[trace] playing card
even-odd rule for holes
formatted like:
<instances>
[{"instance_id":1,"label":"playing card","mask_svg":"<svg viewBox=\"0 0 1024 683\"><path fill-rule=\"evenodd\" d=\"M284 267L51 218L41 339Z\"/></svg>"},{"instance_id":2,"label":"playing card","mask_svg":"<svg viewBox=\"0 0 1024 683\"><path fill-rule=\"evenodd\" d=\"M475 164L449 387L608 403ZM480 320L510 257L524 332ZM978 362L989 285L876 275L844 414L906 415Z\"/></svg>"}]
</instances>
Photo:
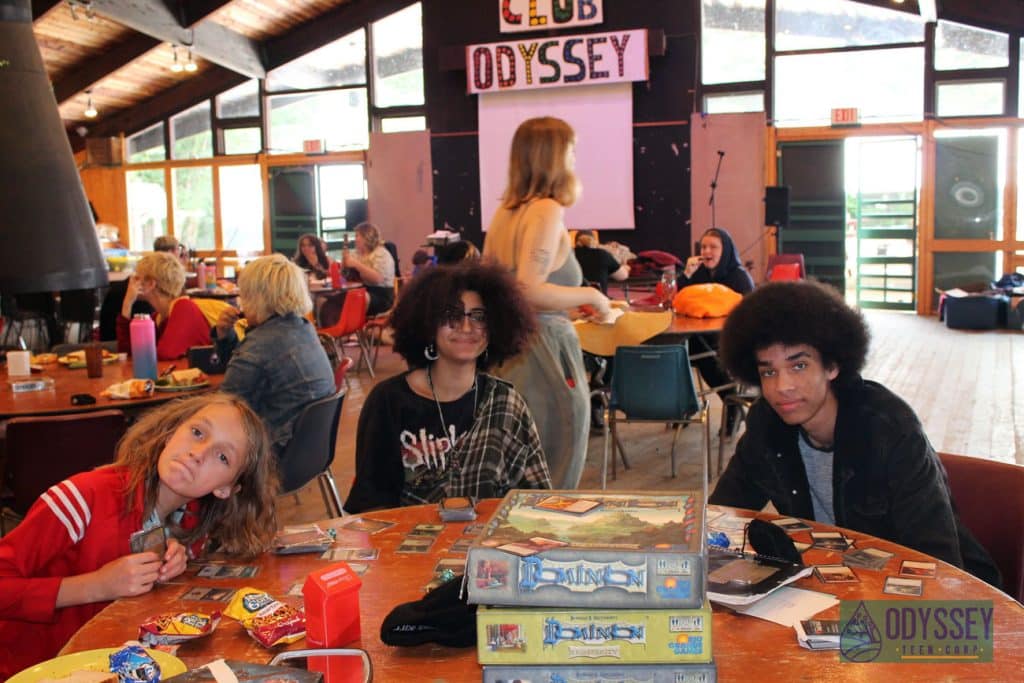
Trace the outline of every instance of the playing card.
<instances>
[{"instance_id":1,"label":"playing card","mask_svg":"<svg viewBox=\"0 0 1024 683\"><path fill-rule=\"evenodd\" d=\"M851 546L850 541L838 532L816 532L812 531L810 534L812 541L812 547L830 550L836 550L845 551Z\"/></svg>"},{"instance_id":2,"label":"playing card","mask_svg":"<svg viewBox=\"0 0 1024 683\"><path fill-rule=\"evenodd\" d=\"M874 570L882 570L893 555L892 553L875 548L863 548L849 551L843 555L843 563L848 566Z\"/></svg>"},{"instance_id":3,"label":"playing card","mask_svg":"<svg viewBox=\"0 0 1024 683\"><path fill-rule=\"evenodd\" d=\"M899 576L905 576L931 578L936 577L936 564L931 562L921 562L905 560L900 565Z\"/></svg>"},{"instance_id":4,"label":"playing card","mask_svg":"<svg viewBox=\"0 0 1024 683\"><path fill-rule=\"evenodd\" d=\"M912 596L923 596L923 581L919 578L913 578L893 577L887 577L882 592L890 594Z\"/></svg>"},{"instance_id":5,"label":"playing card","mask_svg":"<svg viewBox=\"0 0 1024 683\"><path fill-rule=\"evenodd\" d=\"M444 524L430 524L422 523L416 525L408 534L409 537L418 536L435 537L441 533L444 528Z\"/></svg>"},{"instance_id":6,"label":"playing card","mask_svg":"<svg viewBox=\"0 0 1024 683\"><path fill-rule=\"evenodd\" d=\"M787 533L791 533L799 531L806 531L811 529L810 525L796 518L789 517L781 518L780 519L772 520L772 523L784 529Z\"/></svg>"},{"instance_id":7,"label":"playing card","mask_svg":"<svg viewBox=\"0 0 1024 683\"><path fill-rule=\"evenodd\" d=\"M844 565L819 565L815 567L815 572L819 580L826 584L845 583L852 583L860 581L853 571L848 567Z\"/></svg>"},{"instance_id":8,"label":"playing card","mask_svg":"<svg viewBox=\"0 0 1024 683\"><path fill-rule=\"evenodd\" d=\"M406 537L395 551L398 553L424 553L428 552L433 542L433 538L410 538Z\"/></svg>"},{"instance_id":9,"label":"playing card","mask_svg":"<svg viewBox=\"0 0 1024 683\"><path fill-rule=\"evenodd\" d=\"M356 560L360 561L375 560L379 558L379 549L375 548L342 548L329 550L321 555L321 559L332 561L345 561Z\"/></svg>"},{"instance_id":10,"label":"playing card","mask_svg":"<svg viewBox=\"0 0 1024 683\"><path fill-rule=\"evenodd\" d=\"M161 560L163 560L167 549L164 526L159 526L151 529L135 532L130 537L130 548L132 553L151 552L156 553Z\"/></svg>"},{"instance_id":11,"label":"playing card","mask_svg":"<svg viewBox=\"0 0 1024 683\"><path fill-rule=\"evenodd\" d=\"M396 523L392 522L364 517L350 517L341 519L345 523L339 523L335 528L343 528L356 531L362 531L373 534L392 526Z\"/></svg>"}]
</instances>

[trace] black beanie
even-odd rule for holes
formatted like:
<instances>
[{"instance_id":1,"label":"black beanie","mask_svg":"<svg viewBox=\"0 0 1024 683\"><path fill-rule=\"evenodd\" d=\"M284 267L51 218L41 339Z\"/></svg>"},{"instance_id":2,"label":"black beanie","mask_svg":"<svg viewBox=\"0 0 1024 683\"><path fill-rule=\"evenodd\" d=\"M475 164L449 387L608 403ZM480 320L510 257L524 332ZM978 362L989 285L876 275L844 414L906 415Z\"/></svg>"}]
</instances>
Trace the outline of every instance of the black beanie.
<instances>
[{"instance_id":1,"label":"black beanie","mask_svg":"<svg viewBox=\"0 0 1024 683\"><path fill-rule=\"evenodd\" d=\"M386 644L396 646L410 646L431 642L454 647L468 647L476 644L476 605L467 604L465 597L460 597L463 575L458 576L427 593L421 600L402 604L393 609L384 620L381 627L381 640Z\"/></svg>"}]
</instances>

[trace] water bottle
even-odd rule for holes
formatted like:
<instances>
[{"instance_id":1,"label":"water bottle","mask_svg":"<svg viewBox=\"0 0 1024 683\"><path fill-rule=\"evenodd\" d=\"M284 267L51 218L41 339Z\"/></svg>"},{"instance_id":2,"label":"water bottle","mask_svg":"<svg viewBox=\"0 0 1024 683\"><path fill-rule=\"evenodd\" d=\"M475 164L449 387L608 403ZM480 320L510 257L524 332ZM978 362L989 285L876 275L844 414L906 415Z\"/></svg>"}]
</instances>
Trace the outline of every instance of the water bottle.
<instances>
[{"instance_id":1,"label":"water bottle","mask_svg":"<svg viewBox=\"0 0 1024 683\"><path fill-rule=\"evenodd\" d=\"M217 270L216 263L206 266L206 279L204 286L208 289L215 289L217 286Z\"/></svg>"},{"instance_id":2,"label":"water bottle","mask_svg":"<svg viewBox=\"0 0 1024 683\"><path fill-rule=\"evenodd\" d=\"M156 333L155 324L149 316L144 314L137 314L130 323L130 342L133 365L133 378L157 380L157 374Z\"/></svg>"},{"instance_id":3,"label":"water bottle","mask_svg":"<svg viewBox=\"0 0 1024 683\"><path fill-rule=\"evenodd\" d=\"M196 267L196 286L200 288L206 288L206 267L204 262L200 260Z\"/></svg>"},{"instance_id":4,"label":"water bottle","mask_svg":"<svg viewBox=\"0 0 1024 683\"><path fill-rule=\"evenodd\" d=\"M341 272L341 264L337 261L332 261L330 265L330 276L332 288L336 289L340 288L342 283Z\"/></svg>"}]
</instances>

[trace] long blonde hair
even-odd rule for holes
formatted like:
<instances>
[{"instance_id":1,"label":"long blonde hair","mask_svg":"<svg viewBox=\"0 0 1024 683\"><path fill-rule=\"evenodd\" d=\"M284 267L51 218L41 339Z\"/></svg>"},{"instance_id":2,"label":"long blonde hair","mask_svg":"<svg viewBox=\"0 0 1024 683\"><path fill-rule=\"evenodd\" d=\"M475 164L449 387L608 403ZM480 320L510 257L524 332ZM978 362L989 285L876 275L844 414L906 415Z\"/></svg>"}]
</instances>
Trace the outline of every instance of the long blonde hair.
<instances>
[{"instance_id":1,"label":"long blonde hair","mask_svg":"<svg viewBox=\"0 0 1024 683\"><path fill-rule=\"evenodd\" d=\"M173 535L188 546L204 536L210 538L211 544L228 553L249 557L260 554L268 548L276 530L275 497L279 488L276 466L269 437L263 422L241 398L227 393L210 393L175 401L147 413L128 430L119 445L115 464L129 469L129 479L125 493L128 512L134 509L136 492L141 484L144 488L142 516L150 515L156 503L159 485L158 460L167 443L179 426L205 407L216 404L230 406L238 410L247 442L245 463L236 480L237 492L223 500L210 493L199 500L198 525L191 529L172 528Z\"/></svg>"},{"instance_id":2,"label":"long blonde hair","mask_svg":"<svg viewBox=\"0 0 1024 683\"><path fill-rule=\"evenodd\" d=\"M511 145L507 187L502 198L502 208L513 210L533 199L550 197L565 207L575 203L579 188L576 176L566 163L569 150L575 142L575 134L571 126L563 120L552 117L541 117L525 120L516 130Z\"/></svg>"}]
</instances>

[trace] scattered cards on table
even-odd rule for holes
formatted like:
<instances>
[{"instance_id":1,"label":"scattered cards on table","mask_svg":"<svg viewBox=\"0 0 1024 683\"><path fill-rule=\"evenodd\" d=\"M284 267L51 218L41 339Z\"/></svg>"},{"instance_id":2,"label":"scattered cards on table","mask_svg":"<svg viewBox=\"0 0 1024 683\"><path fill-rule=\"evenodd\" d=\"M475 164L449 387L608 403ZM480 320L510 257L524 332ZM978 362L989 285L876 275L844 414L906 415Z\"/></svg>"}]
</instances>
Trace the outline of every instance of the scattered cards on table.
<instances>
[{"instance_id":1,"label":"scattered cards on table","mask_svg":"<svg viewBox=\"0 0 1024 683\"><path fill-rule=\"evenodd\" d=\"M862 548L846 552L843 556L843 562L846 566L872 570L882 570L893 556L893 553L875 548Z\"/></svg>"},{"instance_id":2,"label":"scattered cards on table","mask_svg":"<svg viewBox=\"0 0 1024 683\"><path fill-rule=\"evenodd\" d=\"M371 517L346 517L339 520L334 520L328 525L332 528L343 528L348 530L363 531L372 534L394 526L394 522L370 518Z\"/></svg>"},{"instance_id":3,"label":"scattered cards on table","mask_svg":"<svg viewBox=\"0 0 1024 683\"><path fill-rule=\"evenodd\" d=\"M443 558L437 562L434 568L432 579L424 586L424 590L428 592L433 589L450 580L456 575L464 574L465 570L465 560L460 558Z\"/></svg>"},{"instance_id":4,"label":"scattered cards on table","mask_svg":"<svg viewBox=\"0 0 1024 683\"><path fill-rule=\"evenodd\" d=\"M801 620L794 624L799 644L805 648L814 650L839 649L841 632L838 620L811 619L809 620Z\"/></svg>"},{"instance_id":5,"label":"scattered cards on table","mask_svg":"<svg viewBox=\"0 0 1024 683\"><path fill-rule=\"evenodd\" d=\"M339 548L328 550L321 555L321 559L332 561L366 561L379 559L379 549L370 547L372 548Z\"/></svg>"},{"instance_id":6,"label":"scattered cards on table","mask_svg":"<svg viewBox=\"0 0 1024 683\"><path fill-rule=\"evenodd\" d=\"M217 579L224 578L250 578L256 575L259 568L255 565L208 564L201 566L196 575L200 577Z\"/></svg>"},{"instance_id":7,"label":"scattered cards on table","mask_svg":"<svg viewBox=\"0 0 1024 683\"><path fill-rule=\"evenodd\" d=\"M406 537L396 549L396 553L427 553L434 541L433 537Z\"/></svg>"},{"instance_id":8,"label":"scattered cards on table","mask_svg":"<svg viewBox=\"0 0 1024 683\"><path fill-rule=\"evenodd\" d=\"M449 550L453 553L467 553L472 543L472 538L462 537L455 541Z\"/></svg>"},{"instance_id":9,"label":"scattered cards on table","mask_svg":"<svg viewBox=\"0 0 1024 683\"><path fill-rule=\"evenodd\" d=\"M772 520L772 523L784 529L787 533L791 533L801 531L807 531L811 529L811 526L799 519L790 517L780 518L781 519Z\"/></svg>"},{"instance_id":10,"label":"scattered cards on table","mask_svg":"<svg viewBox=\"0 0 1024 683\"><path fill-rule=\"evenodd\" d=\"M887 577L883 588L883 592L888 594L914 596L919 596L923 595L923 580L918 578L911 578L893 577Z\"/></svg>"},{"instance_id":11,"label":"scattered cards on table","mask_svg":"<svg viewBox=\"0 0 1024 683\"><path fill-rule=\"evenodd\" d=\"M849 567L839 564L833 565L819 565L815 567L815 572L819 580L826 584L845 583L854 583L860 580L853 571Z\"/></svg>"},{"instance_id":12,"label":"scattered cards on table","mask_svg":"<svg viewBox=\"0 0 1024 683\"><path fill-rule=\"evenodd\" d=\"M845 551L852 545L851 541L845 537L839 532L820 532L812 531L810 534L812 541L812 547L821 549Z\"/></svg>"},{"instance_id":13,"label":"scattered cards on table","mask_svg":"<svg viewBox=\"0 0 1024 683\"><path fill-rule=\"evenodd\" d=\"M177 598L181 600L210 601L227 603L232 598L235 593L235 589L219 588L213 588L205 586L190 586Z\"/></svg>"},{"instance_id":14,"label":"scattered cards on table","mask_svg":"<svg viewBox=\"0 0 1024 683\"><path fill-rule=\"evenodd\" d=\"M901 564L899 572L899 576L905 576L931 578L936 577L936 564L932 562L923 562L904 560Z\"/></svg>"},{"instance_id":15,"label":"scattered cards on table","mask_svg":"<svg viewBox=\"0 0 1024 683\"><path fill-rule=\"evenodd\" d=\"M275 534L273 552L277 554L294 554L320 552L327 550L334 542L334 532L324 530L315 524L301 526L287 527Z\"/></svg>"},{"instance_id":16,"label":"scattered cards on table","mask_svg":"<svg viewBox=\"0 0 1024 683\"><path fill-rule=\"evenodd\" d=\"M422 523L416 525L408 534L409 537L437 537L444 529L444 524L434 524Z\"/></svg>"}]
</instances>

